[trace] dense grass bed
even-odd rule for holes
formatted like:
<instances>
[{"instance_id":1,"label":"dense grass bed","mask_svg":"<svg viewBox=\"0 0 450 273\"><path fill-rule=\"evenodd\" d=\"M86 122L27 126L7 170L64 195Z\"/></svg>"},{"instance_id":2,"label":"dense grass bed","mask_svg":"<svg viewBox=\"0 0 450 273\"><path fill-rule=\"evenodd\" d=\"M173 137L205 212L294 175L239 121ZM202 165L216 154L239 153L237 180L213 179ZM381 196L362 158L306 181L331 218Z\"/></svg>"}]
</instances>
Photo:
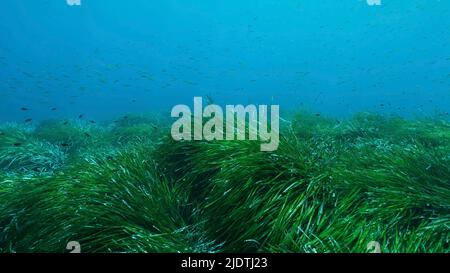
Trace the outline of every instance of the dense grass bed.
<instances>
[{"instance_id":1,"label":"dense grass bed","mask_svg":"<svg viewBox=\"0 0 450 273\"><path fill-rule=\"evenodd\" d=\"M130 116L106 124L95 124L78 121L52 120L28 127L12 123L0 125L0 252L65 252L68 241L79 241L83 252L365 252L370 241L380 242L382 252L449 252L450 234L450 122L437 118L407 119L362 113L346 120L338 120L300 112L282 123L279 149L274 152L261 152L259 141L175 142L170 138L170 122L154 117Z\"/></svg>"}]
</instances>

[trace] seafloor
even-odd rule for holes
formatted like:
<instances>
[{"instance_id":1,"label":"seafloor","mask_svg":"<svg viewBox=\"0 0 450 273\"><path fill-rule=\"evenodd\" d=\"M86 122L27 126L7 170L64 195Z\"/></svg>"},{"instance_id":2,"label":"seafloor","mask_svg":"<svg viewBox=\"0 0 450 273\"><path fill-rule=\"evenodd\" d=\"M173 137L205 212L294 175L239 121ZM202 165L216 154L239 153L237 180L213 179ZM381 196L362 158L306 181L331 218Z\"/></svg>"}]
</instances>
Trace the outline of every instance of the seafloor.
<instances>
[{"instance_id":1,"label":"seafloor","mask_svg":"<svg viewBox=\"0 0 450 273\"><path fill-rule=\"evenodd\" d=\"M366 252L368 242L379 242L382 252L449 252L450 230L450 122L438 116L410 119L362 113L341 121L300 111L282 124L279 149L275 152L261 152L259 141L175 142L170 137L170 122L155 115L129 116L107 123L86 122L79 120L54 120L32 125L9 123L0 125L0 252L65 252L68 241L78 241L83 252Z\"/></svg>"}]
</instances>

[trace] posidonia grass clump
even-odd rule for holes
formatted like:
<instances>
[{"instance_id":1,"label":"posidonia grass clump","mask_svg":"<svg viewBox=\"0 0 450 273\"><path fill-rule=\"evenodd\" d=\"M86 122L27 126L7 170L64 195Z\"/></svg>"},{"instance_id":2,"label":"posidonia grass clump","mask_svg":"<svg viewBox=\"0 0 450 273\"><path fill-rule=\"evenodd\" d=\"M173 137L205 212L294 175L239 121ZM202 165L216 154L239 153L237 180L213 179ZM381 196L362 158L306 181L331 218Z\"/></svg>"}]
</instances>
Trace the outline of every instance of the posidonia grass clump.
<instances>
[{"instance_id":1,"label":"posidonia grass clump","mask_svg":"<svg viewBox=\"0 0 450 273\"><path fill-rule=\"evenodd\" d=\"M32 172L39 173L52 172L62 167L66 160L66 156L62 150L57 146L47 142L38 140L30 131L13 124L1 128L2 133L0 136L0 169L6 172L20 172L25 173Z\"/></svg>"},{"instance_id":2,"label":"posidonia grass clump","mask_svg":"<svg viewBox=\"0 0 450 273\"><path fill-rule=\"evenodd\" d=\"M48 120L40 123L34 130L33 135L40 140L49 142L60 147L70 156L79 157L79 153L83 153L87 150L99 149L111 146L111 142L113 137L106 126L91 123L86 121L74 120L66 121L68 120Z\"/></svg>"},{"instance_id":3,"label":"posidonia grass clump","mask_svg":"<svg viewBox=\"0 0 450 273\"><path fill-rule=\"evenodd\" d=\"M202 235L202 219L198 219L193 216L192 207L187 199L187 191L178 185L168 182L165 177L155 171L155 161L148 157L149 147L136 147L135 149L119 154L107 160L101 159L86 161L54 176L18 180L14 181L14 190L0 195L4 205L0 206L0 245L3 251L26 252L64 252L68 241L79 241L84 252L207 252L214 251L214 244ZM10 187L10 181L2 181Z\"/></svg>"},{"instance_id":4,"label":"posidonia grass clump","mask_svg":"<svg viewBox=\"0 0 450 273\"><path fill-rule=\"evenodd\" d=\"M152 123L147 124L146 123L142 124L134 125L122 127L115 127L111 132L114 137L113 144L116 146L121 146L130 144L132 145L136 143L156 143L159 139L160 135L162 134L163 128L159 127Z\"/></svg>"},{"instance_id":5,"label":"posidonia grass clump","mask_svg":"<svg viewBox=\"0 0 450 273\"><path fill-rule=\"evenodd\" d=\"M170 117L170 113L162 113L158 112L156 113L136 114L130 114L123 116L118 119L114 120L113 123L114 128L121 128L132 127L137 125L141 125L143 124L148 125L150 124L156 127L161 128L167 126L171 121Z\"/></svg>"},{"instance_id":6,"label":"posidonia grass clump","mask_svg":"<svg viewBox=\"0 0 450 273\"><path fill-rule=\"evenodd\" d=\"M368 149L368 145L355 147L344 154L332 171L331 177L334 181L338 181L343 189L357 191L364 198L358 208L358 218L367 223L365 230L374 229L372 236L382 243L386 252L449 252L450 234L450 204L449 200L450 192L450 161L443 152L417 145L394 146L389 149L383 148ZM354 168L349 168L350 163Z\"/></svg>"},{"instance_id":7,"label":"posidonia grass clump","mask_svg":"<svg viewBox=\"0 0 450 273\"><path fill-rule=\"evenodd\" d=\"M450 123L438 118L412 119L361 113L349 119L325 117L302 111L283 122L278 151L260 152L260 141L175 141L168 135L170 124L156 122L150 118L130 117L130 120L98 125L85 124L68 126L68 133L61 122L38 126L36 130L19 130L15 139L31 140L59 147L62 142L73 142L74 150L62 150L68 157L64 165L53 172L31 173L20 169L12 173L0 168L0 252L64 252L68 241L79 241L84 252L366 252L368 242L379 241L383 252L450 252ZM79 140L87 129L92 138ZM23 149L32 149L24 144Z\"/></svg>"},{"instance_id":8,"label":"posidonia grass clump","mask_svg":"<svg viewBox=\"0 0 450 273\"><path fill-rule=\"evenodd\" d=\"M129 114L114 121L113 125L111 125L111 133L113 136L113 145L121 147L121 146L132 145L138 143L156 143L159 139L161 135L165 135L170 129L169 122L158 114L134 115Z\"/></svg>"},{"instance_id":9,"label":"posidonia grass clump","mask_svg":"<svg viewBox=\"0 0 450 273\"><path fill-rule=\"evenodd\" d=\"M395 116L390 117L377 114L365 113L358 113L350 119L343 122L338 125L335 130L326 129L336 138L341 139L347 142L353 142L359 138L366 139L383 139L395 143L418 142L428 147L443 146L450 146L450 125L448 121L432 117L417 119L407 119Z\"/></svg>"},{"instance_id":10,"label":"posidonia grass clump","mask_svg":"<svg viewBox=\"0 0 450 273\"><path fill-rule=\"evenodd\" d=\"M199 203L206 216L208 236L223 243L223 251L232 252L265 251L302 252L365 252L369 241L379 241L384 252L447 252L450 238L450 192L449 149L440 147L429 150L434 134L449 134L445 126L430 124L412 132L408 131L419 121L386 120L390 125L374 122L381 117L366 115L363 121L359 115L353 120L338 123L322 117L316 124L312 122L316 117L302 113L300 124L306 124L286 132L277 151L273 153L259 153L257 142L166 142L158 156L167 173L182 183L194 188L192 199ZM349 134L347 127L351 125L355 133ZM389 133L390 126L397 129L397 133ZM403 125L400 129L392 124Z\"/></svg>"}]
</instances>

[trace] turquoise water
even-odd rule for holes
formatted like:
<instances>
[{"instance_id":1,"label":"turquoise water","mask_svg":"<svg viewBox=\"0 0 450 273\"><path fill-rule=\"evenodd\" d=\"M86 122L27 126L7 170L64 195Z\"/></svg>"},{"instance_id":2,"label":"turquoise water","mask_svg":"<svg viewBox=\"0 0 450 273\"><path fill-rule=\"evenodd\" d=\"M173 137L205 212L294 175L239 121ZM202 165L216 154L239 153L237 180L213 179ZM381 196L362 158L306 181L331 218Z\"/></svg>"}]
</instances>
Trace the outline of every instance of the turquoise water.
<instances>
[{"instance_id":1,"label":"turquoise water","mask_svg":"<svg viewBox=\"0 0 450 273\"><path fill-rule=\"evenodd\" d=\"M433 0L382 0L380 6L371 6L364 0L331 1L297 0L276 1L260 0L239 1L235 0L215 1L81 0L81 6L70 6L63 0L4 0L0 12L0 120L21 122L30 118L33 122L53 118L76 118L81 114L90 119L99 120L111 119L126 113L167 112L176 104L191 104L194 96L211 96L217 104L279 104L282 111L302 107L328 115L344 116L363 111L412 116L440 114L447 115L450 103L450 2Z\"/></svg>"}]
</instances>

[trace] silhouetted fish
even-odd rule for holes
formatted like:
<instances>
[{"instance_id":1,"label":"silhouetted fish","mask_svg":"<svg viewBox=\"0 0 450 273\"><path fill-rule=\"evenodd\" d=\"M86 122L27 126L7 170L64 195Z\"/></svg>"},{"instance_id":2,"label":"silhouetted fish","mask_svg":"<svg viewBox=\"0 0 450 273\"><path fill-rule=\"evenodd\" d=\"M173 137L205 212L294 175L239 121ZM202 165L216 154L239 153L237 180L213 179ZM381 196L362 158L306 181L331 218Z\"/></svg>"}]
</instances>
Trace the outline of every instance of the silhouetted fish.
<instances>
[{"instance_id":1,"label":"silhouetted fish","mask_svg":"<svg viewBox=\"0 0 450 273\"><path fill-rule=\"evenodd\" d=\"M13 145L16 147L18 147L22 145L22 143L14 143Z\"/></svg>"},{"instance_id":2,"label":"silhouetted fish","mask_svg":"<svg viewBox=\"0 0 450 273\"><path fill-rule=\"evenodd\" d=\"M211 96L210 95L206 95L207 100L207 104L210 105L214 104L214 102Z\"/></svg>"},{"instance_id":3,"label":"silhouetted fish","mask_svg":"<svg viewBox=\"0 0 450 273\"><path fill-rule=\"evenodd\" d=\"M25 120L25 123L31 122L32 120L33 119L29 118Z\"/></svg>"},{"instance_id":4,"label":"silhouetted fish","mask_svg":"<svg viewBox=\"0 0 450 273\"><path fill-rule=\"evenodd\" d=\"M51 108L51 111L53 111L57 110L57 108Z\"/></svg>"},{"instance_id":5,"label":"silhouetted fish","mask_svg":"<svg viewBox=\"0 0 450 273\"><path fill-rule=\"evenodd\" d=\"M61 146L64 147L68 147L70 145L66 143L62 143Z\"/></svg>"},{"instance_id":6,"label":"silhouetted fish","mask_svg":"<svg viewBox=\"0 0 450 273\"><path fill-rule=\"evenodd\" d=\"M83 116L85 115L81 114L77 117L80 119L84 117Z\"/></svg>"},{"instance_id":7,"label":"silhouetted fish","mask_svg":"<svg viewBox=\"0 0 450 273\"><path fill-rule=\"evenodd\" d=\"M21 110L24 111L28 111L29 109L25 107L22 107Z\"/></svg>"}]
</instances>

